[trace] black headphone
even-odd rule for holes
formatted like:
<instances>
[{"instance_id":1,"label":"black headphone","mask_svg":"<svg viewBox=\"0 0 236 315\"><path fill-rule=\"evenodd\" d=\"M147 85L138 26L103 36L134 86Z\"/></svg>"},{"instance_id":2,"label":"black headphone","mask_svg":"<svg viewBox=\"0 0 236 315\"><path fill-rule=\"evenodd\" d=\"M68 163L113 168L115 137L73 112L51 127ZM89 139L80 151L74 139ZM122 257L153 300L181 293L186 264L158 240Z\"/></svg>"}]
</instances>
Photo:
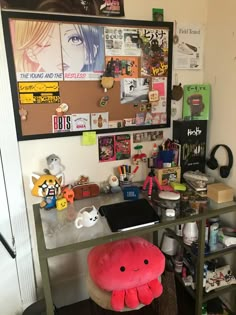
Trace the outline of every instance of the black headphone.
<instances>
[{"instance_id":1,"label":"black headphone","mask_svg":"<svg viewBox=\"0 0 236 315\"><path fill-rule=\"evenodd\" d=\"M230 173L230 171L233 165L233 154L230 148L226 145L222 144L217 144L219 145L214 146L210 154L210 158L207 160L206 164L210 169L215 170L219 165L215 157L216 152L218 149L218 148L222 147L226 149L228 157L228 165L222 166L220 166L220 170L219 168L221 178L225 178L228 177Z\"/></svg>"}]
</instances>

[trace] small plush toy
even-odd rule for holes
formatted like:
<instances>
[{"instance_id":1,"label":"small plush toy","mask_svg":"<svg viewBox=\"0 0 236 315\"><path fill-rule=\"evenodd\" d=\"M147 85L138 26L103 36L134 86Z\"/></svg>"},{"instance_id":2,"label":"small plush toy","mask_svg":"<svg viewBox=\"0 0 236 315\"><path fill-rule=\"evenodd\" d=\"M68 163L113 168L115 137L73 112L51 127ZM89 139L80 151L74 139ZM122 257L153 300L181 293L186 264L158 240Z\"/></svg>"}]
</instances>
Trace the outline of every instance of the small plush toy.
<instances>
[{"instance_id":1,"label":"small plush toy","mask_svg":"<svg viewBox=\"0 0 236 315\"><path fill-rule=\"evenodd\" d=\"M56 202L61 196L61 188L63 177L62 175L58 175L57 177L53 175L47 174L40 175L36 174L32 174L30 184L31 192L33 196L42 197L44 198L40 204L40 207L45 209L46 210L53 208L56 206Z\"/></svg>"},{"instance_id":2,"label":"small plush toy","mask_svg":"<svg viewBox=\"0 0 236 315\"><path fill-rule=\"evenodd\" d=\"M110 76L104 76L106 75L102 76L101 80L101 84L104 89L104 92L107 92L107 90L112 88L114 84L114 77Z\"/></svg>"},{"instance_id":3,"label":"small plush toy","mask_svg":"<svg viewBox=\"0 0 236 315\"><path fill-rule=\"evenodd\" d=\"M113 309L120 312L126 306L130 308L136 308L140 303L146 305L151 303L153 299L159 297L162 293L163 289L158 277L163 273L165 266L165 258L160 249L151 243L140 237L132 237L127 239L111 242L94 247L89 253L88 258L88 265L90 276L94 283L100 288L111 293L111 304Z\"/></svg>"},{"instance_id":4,"label":"small plush toy","mask_svg":"<svg viewBox=\"0 0 236 315\"><path fill-rule=\"evenodd\" d=\"M63 197L65 198L67 202L73 203L74 201L74 192L71 185L67 185L69 186L63 187L62 192Z\"/></svg>"},{"instance_id":5,"label":"small plush toy","mask_svg":"<svg viewBox=\"0 0 236 315\"><path fill-rule=\"evenodd\" d=\"M104 89L104 92L107 92L107 90L112 88L114 84L114 77L112 73L112 61L110 62L108 62L106 69L104 73L101 77L101 85Z\"/></svg>"},{"instance_id":6,"label":"small plush toy","mask_svg":"<svg viewBox=\"0 0 236 315\"><path fill-rule=\"evenodd\" d=\"M62 173L64 171L65 167L61 164L61 160L60 159L57 155L53 154L50 154L46 159L48 167L48 169L44 169L44 171L48 174L55 175L55 176Z\"/></svg>"}]
</instances>

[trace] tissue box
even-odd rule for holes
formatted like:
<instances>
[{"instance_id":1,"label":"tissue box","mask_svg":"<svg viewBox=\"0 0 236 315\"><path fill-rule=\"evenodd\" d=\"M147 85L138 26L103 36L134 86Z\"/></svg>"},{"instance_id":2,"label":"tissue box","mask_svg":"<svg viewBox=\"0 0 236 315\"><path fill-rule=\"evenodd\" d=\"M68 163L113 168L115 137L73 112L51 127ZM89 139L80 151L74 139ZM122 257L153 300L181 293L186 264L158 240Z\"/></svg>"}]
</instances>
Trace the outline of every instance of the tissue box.
<instances>
[{"instance_id":1,"label":"tissue box","mask_svg":"<svg viewBox=\"0 0 236 315\"><path fill-rule=\"evenodd\" d=\"M232 201L234 196L233 195L233 189L230 187L222 183L215 183L207 185L207 196L208 198L213 200L218 203L229 202L227 201Z\"/></svg>"}]
</instances>

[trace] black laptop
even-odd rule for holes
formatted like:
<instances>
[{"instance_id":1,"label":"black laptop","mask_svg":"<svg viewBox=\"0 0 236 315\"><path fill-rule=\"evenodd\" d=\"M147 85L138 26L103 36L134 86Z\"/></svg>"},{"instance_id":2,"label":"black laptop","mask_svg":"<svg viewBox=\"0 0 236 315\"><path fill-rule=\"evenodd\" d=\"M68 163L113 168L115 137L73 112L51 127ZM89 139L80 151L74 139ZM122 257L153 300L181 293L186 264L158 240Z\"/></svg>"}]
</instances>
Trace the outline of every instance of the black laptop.
<instances>
[{"instance_id":1,"label":"black laptop","mask_svg":"<svg viewBox=\"0 0 236 315\"><path fill-rule=\"evenodd\" d=\"M160 221L159 217L154 209L146 199L137 199L139 200L128 201L112 204L101 206L99 209L100 214L106 217L109 226L112 232L126 231L128 230L151 225L158 223Z\"/></svg>"}]
</instances>

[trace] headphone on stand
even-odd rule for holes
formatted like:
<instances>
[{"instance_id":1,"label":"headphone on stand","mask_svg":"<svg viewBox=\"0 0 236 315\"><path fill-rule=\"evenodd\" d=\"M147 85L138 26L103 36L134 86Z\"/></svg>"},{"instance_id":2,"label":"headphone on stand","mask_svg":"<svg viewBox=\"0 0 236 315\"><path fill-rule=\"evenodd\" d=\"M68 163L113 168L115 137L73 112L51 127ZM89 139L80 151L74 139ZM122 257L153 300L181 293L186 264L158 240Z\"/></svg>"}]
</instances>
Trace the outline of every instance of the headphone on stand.
<instances>
[{"instance_id":1,"label":"headphone on stand","mask_svg":"<svg viewBox=\"0 0 236 315\"><path fill-rule=\"evenodd\" d=\"M223 178L225 178L229 176L231 169L233 165L233 154L230 148L226 145L222 144L217 144L219 145L214 146L210 154L210 158L207 160L206 164L208 167L209 168L213 170L217 169L219 167L220 176ZM218 162L215 157L216 151L221 147L225 148L226 151L228 156L228 165L220 166L220 168Z\"/></svg>"}]
</instances>

